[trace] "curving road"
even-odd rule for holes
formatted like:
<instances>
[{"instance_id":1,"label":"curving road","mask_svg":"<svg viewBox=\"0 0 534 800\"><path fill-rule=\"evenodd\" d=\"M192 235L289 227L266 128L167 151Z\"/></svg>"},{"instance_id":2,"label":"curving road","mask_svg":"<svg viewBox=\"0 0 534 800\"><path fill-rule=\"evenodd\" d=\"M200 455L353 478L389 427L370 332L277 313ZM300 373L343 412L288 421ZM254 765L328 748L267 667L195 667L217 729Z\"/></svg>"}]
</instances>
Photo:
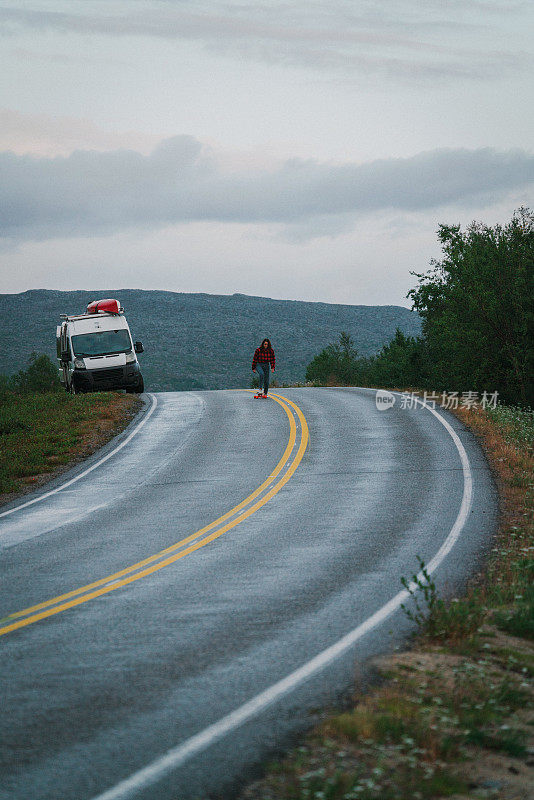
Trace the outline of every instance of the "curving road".
<instances>
[{"instance_id":1,"label":"curving road","mask_svg":"<svg viewBox=\"0 0 534 800\"><path fill-rule=\"evenodd\" d=\"M476 568L491 539L496 519L496 497L487 464L474 439L451 414L420 407L377 410L374 389L278 389L269 401L254 401L247 391L165 393L147 396L147 407L124 434L90 460L39 494L0 510L1 587L0 606L1 697L0 799L5 800L118 800L124 798L171 800L232 796L263 760L312 723L317 708L340 699L370 656L394 648L408 632L399 577L414 573L419 555L429 563L438 584L453 592Z\"/></svg>"}]
</instances>

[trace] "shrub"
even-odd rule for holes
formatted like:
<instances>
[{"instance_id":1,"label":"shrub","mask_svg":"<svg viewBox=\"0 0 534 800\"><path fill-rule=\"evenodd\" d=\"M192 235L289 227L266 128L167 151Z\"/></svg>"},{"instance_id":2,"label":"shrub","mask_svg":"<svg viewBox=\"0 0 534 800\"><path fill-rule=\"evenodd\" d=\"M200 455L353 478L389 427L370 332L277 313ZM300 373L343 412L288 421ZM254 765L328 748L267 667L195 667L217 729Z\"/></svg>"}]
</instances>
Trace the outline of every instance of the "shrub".
<instances>
[{"instance_id":1,"label":"shrub","mask_svg":"<svg viewBox=\"0 0 534 800\"><path fill-rule=\"evenodd\" d=\"M11 380L10 383L14 390L23 393L59 391L63 388L60 382L57 368L48 356L44 354L40 354L33 352L30 357L28 369L19 371Z\"/></svg>"}]
</instances>

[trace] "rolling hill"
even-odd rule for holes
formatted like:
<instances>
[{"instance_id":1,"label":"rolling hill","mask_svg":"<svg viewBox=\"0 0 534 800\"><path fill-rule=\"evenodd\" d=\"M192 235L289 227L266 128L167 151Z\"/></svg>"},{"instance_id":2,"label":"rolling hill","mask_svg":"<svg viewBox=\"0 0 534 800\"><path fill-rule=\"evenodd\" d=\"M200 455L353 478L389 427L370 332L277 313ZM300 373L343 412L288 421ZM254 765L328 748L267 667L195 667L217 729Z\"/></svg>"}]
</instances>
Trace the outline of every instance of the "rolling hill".
<instances>
[{"instance_id":1,"label":"rolling hill","mask_svg":"<svg viewBox=\"0 0 534 800\"><path fill-rule=\"evenodd\" d=\"M312 358L344 330L351 334L361 355L371 355L392 338L398 326L407 335L419 335L420 319L416 313L399 306L358 306L272 299L242 295L216 295L121 289L105 289L89 291L32 290L17 294L0 294L0 373L11 374L26 367L31 352L46 353L55 360L55 335L60 313L82 313L91 300L107 297L117 297L123 305L134 338L142 341L145 348L140 360L147 390L169 390L235 388L250 385L252 356L255 349L266 335L271 339L277 358L277 378L279 382L303 381L306 367Z\"/></svg>"}]
</instances>

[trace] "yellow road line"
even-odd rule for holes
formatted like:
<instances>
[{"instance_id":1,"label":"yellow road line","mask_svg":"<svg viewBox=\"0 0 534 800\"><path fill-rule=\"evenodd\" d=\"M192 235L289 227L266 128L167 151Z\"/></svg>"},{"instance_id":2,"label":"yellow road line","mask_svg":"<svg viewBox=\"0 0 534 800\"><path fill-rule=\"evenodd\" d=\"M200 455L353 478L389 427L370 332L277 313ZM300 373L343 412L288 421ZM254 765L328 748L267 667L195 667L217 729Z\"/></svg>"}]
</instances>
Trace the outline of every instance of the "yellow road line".
<instances>
[{"instance_id":1,"label":"yellow road line","mask_svg":"<svg viewBox=\"0 0 534 800\"><path fill-rule=\"evenodd\" d=\"M167 548L119 571L91 583L18 612L14 612L4 619L14 619L42 609L90 590L122 577L160 559L164 555L179 549L203 534L217 526L242 509L263 491L277 476L283 468L289 457L294 445L296 437L296 427L293 415L281 404L289 418L290 426L290 434L287 446L280 460L273 471L263 483L253 492L236 506L206 526Z\"/></svg>"},{"instance_id":2,"label":"yellow road line","mask_svg":"<svg viewBox=\"0 0 534 800\"><path fill-rule=\"evenodd\" d=\"M86 602L127 585L167 566L213 541L248 517L270 500L287 482L296 470L304 454L309 438L308 427L303 414L296 404L284 397L272 394L271 397L283 407L290 422L290 436L285 451L273 472L256 490L235 507L208 525L169 547L139 562L111 575L67 593L12 614L4 619L17 620L0 628L0 636ZM296 425L294 416L287 404L296 410L301 426L301 436L297 453L284 475L260 500L227 524L177 553L173 552L181 548L214 528L245 507L268 487L280 473L289 459L296 440ZM163 558L168 553L174 554Z\"/></svg>"},{"instance_id":3,"label":"yellow road line","mask_svg":"<svg viewBox=\"0 0 534 800\"><path fill-rule=\"evenodd\" d=\"M277 476L283 468L289 457L294 445L296 437L296 427L293 415L280 403L286 412L290 423L290 434L287 446L280 460L271 474L258 488L236 506L209 524L169 547L141 561L96 581L18 612L14 613L3 619L15 619L43 609L108 583L124 576L160 559L164 555L180 548L217 526L239 511L248 504L264 490ZM0 633L4 630L0 627Z\"/></svg>"}]
</instances>

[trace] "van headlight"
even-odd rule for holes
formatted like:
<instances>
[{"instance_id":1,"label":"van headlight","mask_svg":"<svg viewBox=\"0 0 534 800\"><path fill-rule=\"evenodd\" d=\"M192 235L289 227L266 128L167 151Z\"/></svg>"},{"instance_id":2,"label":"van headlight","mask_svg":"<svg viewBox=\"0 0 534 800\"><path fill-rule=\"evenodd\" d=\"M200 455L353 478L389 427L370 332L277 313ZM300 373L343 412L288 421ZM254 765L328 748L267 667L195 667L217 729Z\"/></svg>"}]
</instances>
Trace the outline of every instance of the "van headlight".
<instances>
[{"instance_id":1,"label":"van headlight","mask_svg":"<svg viewBox=\"0 0 534 800\"><path fill-rule=\"evenodd\" d=\"M136 357L134 352L133 351L129 351L131 352L126 353L126 363L132 363L136 361Z\"/></svg>"},{"instance_id":2,"label":"van headlight","mask_svg":"<svg viewBox=\"0 0 534 800\"><path fill-rule=\"evenodd\" d=\"M75 358L74 361L74 367L77 369L86 369L83 359L79 358Z\"/></svg>"}]
</instances>

